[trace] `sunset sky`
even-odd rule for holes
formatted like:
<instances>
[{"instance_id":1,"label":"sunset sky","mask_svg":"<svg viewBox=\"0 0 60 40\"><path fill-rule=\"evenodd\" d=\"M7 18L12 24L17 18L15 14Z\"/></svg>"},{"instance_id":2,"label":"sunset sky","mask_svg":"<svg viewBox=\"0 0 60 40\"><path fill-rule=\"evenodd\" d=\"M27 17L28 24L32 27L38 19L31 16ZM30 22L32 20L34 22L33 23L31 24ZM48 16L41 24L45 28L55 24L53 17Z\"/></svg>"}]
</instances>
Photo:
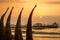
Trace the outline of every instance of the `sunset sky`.
<instances>
[{"instance_id":1,"label":"sunset sky","mask_svg":"<svg viewBox=\"0 0 60 40\"><path fill-rule=\"evenodd\" d=\"M0 18L2 15L6 10L9 7L9 10L6 15L4 20L6 22L6 20L12 7L14 6L14 9L12 14L11 22L12 24L15 24L17 20L18 16L21 9L24 8L23 12L22 12L22 24L26 24L28 17L29 17L29 15L33 7L34 7L34 5L37 5L36 9L34 10L34 13L33 13L33 22L35 23L36 22L37 23L37 22L40 22L40 21L43 23L45 23L46 22L46 23L49 23L54 21L56 21L60 23L60 20L59 20L60 19L60 0L0 0ZM49 19L49 22L47 22L48 20L46 20L46 19L51 18L51 19ZM47 18L45 19L46 16ZM43 21L41 21L42 19ZM44 20L43 19L44 19ZM56 19L56 20L55 20Z\"/></svg>"}]
</instances>

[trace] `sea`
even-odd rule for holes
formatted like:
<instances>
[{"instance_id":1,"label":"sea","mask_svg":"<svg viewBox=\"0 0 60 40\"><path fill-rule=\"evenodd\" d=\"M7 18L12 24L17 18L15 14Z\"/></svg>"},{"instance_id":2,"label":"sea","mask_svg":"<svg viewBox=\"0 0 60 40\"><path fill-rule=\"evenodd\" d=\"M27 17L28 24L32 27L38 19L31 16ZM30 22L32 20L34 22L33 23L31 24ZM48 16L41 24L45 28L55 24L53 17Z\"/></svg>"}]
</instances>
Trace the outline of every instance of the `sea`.
<instances>
[{"instance_id":1,"label":"sea","mask_svg":"<svg viewBox=\"0 0 60 40\"><path fill-rule=\"evenodd\" d=\"M33 38L33 40L60 40L60 28L47 28L43 29L32 29L33 33L32 32ZM26 39L26 28L22 28L21 31L22 29L22 34L24 39ZM14 35L15 29L12 29L12 35Z\"/></svg>"}]
</instances>

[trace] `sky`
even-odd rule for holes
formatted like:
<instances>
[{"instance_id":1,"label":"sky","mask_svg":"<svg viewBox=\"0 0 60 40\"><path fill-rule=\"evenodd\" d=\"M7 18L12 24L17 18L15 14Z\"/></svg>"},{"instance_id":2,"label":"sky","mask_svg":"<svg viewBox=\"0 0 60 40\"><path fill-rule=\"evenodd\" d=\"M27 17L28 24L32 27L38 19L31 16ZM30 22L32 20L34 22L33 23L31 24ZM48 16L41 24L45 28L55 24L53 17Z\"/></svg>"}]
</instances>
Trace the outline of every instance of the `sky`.
<instances>
[{"instance_id":1,"label":"sky","mask_svg":"<svg viewBox=\"0 0 60 40\"><path fill-rule=\"evenodd\" d=\"M6 22L6 20L12 7L14 6L14 9L12 13L11 22L12 24L16 24L17 19L20 11L23 7L24 9L22 13L22 24L26 24L30 13L32 9L34 6L35 5L37 5L36 9L34 10L33 17L33 22L35 23L36 22L40 22L40 20L44 17L49 17L47 18L52 17L50 21L48 22L52 21L56 21L55 20L54 18L57 18L55 17L59 18L59 19L56 20L60 23L60 20L59 22L60 17L60 0L0 0L0 18L4 12L5 12L8 7L9 7L9 11L7 13L5 17L4 22ZM44 23L46 22L41 21ZM47 19L43 20L46 21L46 20ZM38 17L38 21L37 19ZM53 18L54 20L52 20ZM46 23L48 23L47 21Z\"/></svg>"}]
</instances>

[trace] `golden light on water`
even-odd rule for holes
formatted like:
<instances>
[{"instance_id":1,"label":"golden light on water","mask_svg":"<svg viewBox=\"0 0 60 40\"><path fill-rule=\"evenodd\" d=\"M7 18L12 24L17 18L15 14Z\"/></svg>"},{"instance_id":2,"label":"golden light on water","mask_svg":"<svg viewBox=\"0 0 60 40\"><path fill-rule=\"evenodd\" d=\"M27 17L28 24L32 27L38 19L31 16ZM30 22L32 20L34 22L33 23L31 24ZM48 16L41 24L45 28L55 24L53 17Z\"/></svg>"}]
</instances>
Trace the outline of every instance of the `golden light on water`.
<instances>
[{"instance_id":1,"label":"golden light on water","mask_svg":"<svg viewBox=\"0 0 60 40\"><path fill-rule=\"evenodd\" d=\"M36 40L59 40L60 38L57 37L60 37L60 35L54 35L46 34L48 35L44 34L33 34L33 39ZM33 31L38 32L57 32L55 33L60 32L60 28L55 29L57 28L54 29L52 28L50 29L36 30L34 28ZM24 33L22 34L24 39L26 39L26 33ZM14 35L14 31L13 30L12 35ZM24 28L23 31L25 30ZM45 37L45 38L44 39L44 37ZM46 39L46 37L47 37L47 38ZM50 37L52 38L49 38ZM53 38L54 37L56 38Z\"/></svg>"}]
</instances>

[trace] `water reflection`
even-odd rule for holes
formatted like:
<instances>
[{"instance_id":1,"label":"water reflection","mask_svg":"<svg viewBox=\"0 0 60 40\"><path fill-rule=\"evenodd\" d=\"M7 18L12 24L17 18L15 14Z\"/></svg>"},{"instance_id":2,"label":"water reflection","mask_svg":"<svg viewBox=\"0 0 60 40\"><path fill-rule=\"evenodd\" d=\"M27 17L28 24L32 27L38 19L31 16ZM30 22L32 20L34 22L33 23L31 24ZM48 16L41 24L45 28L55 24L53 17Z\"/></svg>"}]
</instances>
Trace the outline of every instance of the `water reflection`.
<instances>
[{"instance_id":1,"label":"water reflection","mask_svg":"<svg viewBox=\"0 0 60 40\"><path fill-rule=\"evenodd\" d=\"M33 34L33 39L36 40L59 40L60 38L60 34L56 34L58 35L54 34L50 35L52 34ZM32 29L32 31L37 32L51 32L60 33L60 28L50 28L52 29L48 29L38 30ZM26 37L26 33L23 33L24 40ZM14 35L14 29L12 29L12 35ZM24 28L22 28L22 31L26 31L26 29Z\"/></svg>"}]
</instances>

